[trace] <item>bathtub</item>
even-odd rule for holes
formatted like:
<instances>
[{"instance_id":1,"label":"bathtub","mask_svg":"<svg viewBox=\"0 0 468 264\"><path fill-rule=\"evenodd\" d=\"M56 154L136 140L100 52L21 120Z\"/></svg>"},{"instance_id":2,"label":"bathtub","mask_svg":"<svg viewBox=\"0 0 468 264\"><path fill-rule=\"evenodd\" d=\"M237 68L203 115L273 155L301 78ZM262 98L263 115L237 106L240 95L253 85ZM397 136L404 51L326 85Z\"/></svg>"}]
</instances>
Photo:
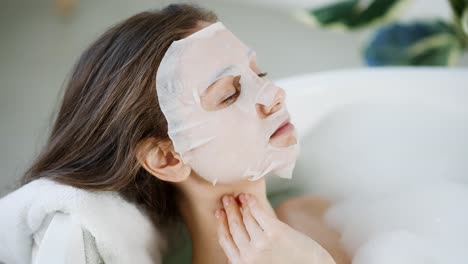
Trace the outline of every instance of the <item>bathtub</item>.
<instances>
[{"instance_id":1,"label":"bathtub","mask_svg":"<svg viewBox=\"0 0 468 264\"><path fill-rule=\"evenodd\" d=\"M442 177L448 177L468 182L468 69L426 68L371 68L322 72L297 76L279 80L275 82L287 92L286 102L301 142L301 154L294 174L296 186L307 186L308 190L333 198L343 197L349 193L379 191L390 184L399 184L400 178L393 175L407 174L407 180L429 180ZM373 186L372 190L355 183L355 179L360 179ZM274 181L270 188L277 189L284 185L284 181ZM342 184L334 184L337 180Z\"/></svg>"},{"instance_id":2,"label":"bathtub","mask_svg":"<svg viewBox=\"0 0 468 264\"><path fill-rule=\"evenodd\" d=\"M271 192L294 188L304 193L320 195L333 203L324 220L342 234L342 243L353 259L354 264L383 263L468 263L468 159L468 69L442 68L375 68L336 71L310 74L283 79L275 82L287 92L286 102L301 142L301 153L291 181L270 177L268 183Z\"/></svg>"}]
</instances>

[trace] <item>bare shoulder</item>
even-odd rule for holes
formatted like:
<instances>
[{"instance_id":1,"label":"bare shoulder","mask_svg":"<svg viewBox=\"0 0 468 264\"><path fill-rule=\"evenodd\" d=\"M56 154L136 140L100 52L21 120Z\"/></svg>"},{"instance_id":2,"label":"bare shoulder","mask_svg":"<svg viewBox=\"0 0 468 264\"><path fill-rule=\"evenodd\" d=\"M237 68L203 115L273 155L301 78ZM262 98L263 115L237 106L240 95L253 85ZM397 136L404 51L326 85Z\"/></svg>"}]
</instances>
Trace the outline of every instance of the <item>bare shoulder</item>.
<instances>
[{"instance_id":1,"label":"bare shoulder","mask_svg":"<svg viewBox=\"0 0 468 264\"><path fill-rule=\"evenodd\" d=\"M330 253L335 260L337 264L346 264L351 263L348 257L340 244L340 235L329 227L327 225L324 221L323 217L327 210L332 205L328 201L320 197L308 195L289 199L283 202L276 207L275 212L278 218L283 222L300 232L307 235L316 241Z\"/></svg>"},{"instance_id":2,"label":"bare shoulder","mask_svg":"<svg viewBox=\"0 0 468 264\"><path fill-rule=\"evenodd\" d=\"M299 231L308 235L312 234L316 236L321 234L324 230L328 233L332 232L331 228L328 228L323 218L327 210L330 206L329 202L317 196L308 195L306 196L301 196L286 200L278 205L275 210L277 217L282 221ZM338 236L333 232L333 237Z\"/></svg>"},{"instance_id":3,"label":"bare shoulder","mask_svg":"<svg viewBox=\"0 0 468 264\"><path fill-rule=\"evenodd\" d=\"M318 196L308 195L302 196L292 198L282 202L277 206L275 210L279 218L281 216L288 218L289 214L293 213L295 215L298 213L311 215L319 217L323 217L324 214L331 204L326 200Z\"/></svg>"}]
</instances>

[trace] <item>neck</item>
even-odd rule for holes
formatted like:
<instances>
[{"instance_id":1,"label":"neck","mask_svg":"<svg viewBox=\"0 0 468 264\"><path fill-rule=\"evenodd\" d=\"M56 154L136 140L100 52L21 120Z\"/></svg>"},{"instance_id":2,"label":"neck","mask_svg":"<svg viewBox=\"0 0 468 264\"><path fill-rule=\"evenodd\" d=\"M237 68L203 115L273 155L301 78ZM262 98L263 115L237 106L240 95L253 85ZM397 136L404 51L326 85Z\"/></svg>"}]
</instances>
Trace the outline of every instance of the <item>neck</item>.
<instances>
[{"instance_id":1,"label":"neck","mask_svg":"<svg viewBox=\"0 0 468 264\"><path fill-rule=\"evenodd\" d=\"M266 196L266 187L264 178L254 181L245 180L232 184L218 184L214 186L208 182L195 175L191 175L187 180L179 184L181 194L178 201L179 209L186 224L190 234L192 242L192 263L228 263L227 259L218 242L216 225L217 227L216 219L214 215L215 210L222 207L221 199L223 195L229 194L235 196L241 193L249 193L255 195L259 202L272 216L276 216Z\"/></svg>"}]
</instances>

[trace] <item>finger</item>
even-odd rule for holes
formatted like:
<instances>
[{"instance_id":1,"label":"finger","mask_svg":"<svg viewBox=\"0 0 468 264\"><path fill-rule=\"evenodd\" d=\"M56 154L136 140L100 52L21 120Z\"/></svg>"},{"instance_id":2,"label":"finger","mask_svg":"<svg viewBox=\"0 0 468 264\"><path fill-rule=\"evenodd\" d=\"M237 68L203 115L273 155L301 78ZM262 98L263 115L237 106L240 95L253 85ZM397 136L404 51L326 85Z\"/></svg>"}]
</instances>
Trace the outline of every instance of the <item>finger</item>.
<instances>
[{"instance_id":1,"label":"finger","mask_svg":"<svg viewBox=\"0 0 468 264\"><path fill-rule=\"evenodd\" d=\"M236 200L231 196L227 195L223 197L223 203L225 212L226 212L230 233L235 243L241 252L247 248L249 244L250 238L242 220L242 216L238 205Z\"/></svg>"},{"instance_id":2,"label":"finger","mask_svg":"<svg viewBox=\"0 0 468 264\"><path fill-rule=\"evenodd\" d=\"M240 258L238 250L233 240L229 231L227 219L225 212L221 209L218 209L215 214L217 221L217 225L218 241L227 257L231 263L238 263Z\"/></svg>"},{"instance_id":3,"label":"finger","mask_svg":"<svg viewBox=\"0 0 468 264\"><path fill-rule=\"evenodd\" d=\"M268 216L262 207L261 209L261 207L255 197L255 196L248 194L245 195L246 203L252 215L256 221L258 223L265 233L270 234L272 229L273 224L269 215Z\"/></svg>"},{"instance_id":4,"label":"finger","mask_svg":"<svg viewBox=\"0 0 468 264\"><path fill-rule=\"evenodd\" d=\"M242 214L244 224L252 242L255 243L253 244L258 243L264 239L264 234L262 228L254 218L249 208L245 202L246 202L242 194L241 194L239 198L243 204L241 212Z\"/></svg>"}]
</instances>

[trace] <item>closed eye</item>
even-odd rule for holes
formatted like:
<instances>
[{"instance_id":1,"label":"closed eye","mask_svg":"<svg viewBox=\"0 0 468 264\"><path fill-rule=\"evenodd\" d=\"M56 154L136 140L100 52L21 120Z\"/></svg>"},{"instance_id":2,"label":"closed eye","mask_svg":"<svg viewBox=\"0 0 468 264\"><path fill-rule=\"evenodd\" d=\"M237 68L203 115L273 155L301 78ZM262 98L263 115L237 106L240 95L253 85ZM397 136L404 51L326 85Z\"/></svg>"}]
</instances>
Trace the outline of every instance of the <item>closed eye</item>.
<instances>
[{"instance_id":1,"label":"closed eye","mask_svg":"<svg viewBox=\"0 0 468 264\"><path fill-rule=\"evenodd\" d=\"M240 80L241 76L238 76L234 77L232 85L234 86L235 90L235 92L226 98L221 102L221 104L226 105L232 104L238 98L240 94L241 90Z\"/></svg>"},{"instance_id":2,"label":"closed eye","mask_svg":"<svg viewBox=\"0 0 468 264\"><path fill-rule=\"evenodd\" d=\"M262 77L260 78L267 76L267 72L264 72L259 74L258 73L258 77Z\"/></svg>"},{"instance_id":3,"label":"closed eye","mask_svg":"<svg viewBox=\"0 0 468 264\"><path fill-rule=\"evenodd\" d=\"M228 105L232 103L239 97L240 93L240 86L239 82L240 76L237 76L234 80L234 85L236 88L236 92L231 95L225 99L220 103L227 105ZM263 72L256 75L261 78L267 76L267 72Z\"/></svg>"},{"instance_id":4,"label":"closed eye","mask_svg":"<svg viewBox=\"0 0 468 264\"><path fill-rule=\"evenodd\" d=\"M233 94L222 101L222 104L224 104L228 105L235 101L239 96L240 95L240 91L237 91L234 93Z\"/></svg>"}]
</instances>

